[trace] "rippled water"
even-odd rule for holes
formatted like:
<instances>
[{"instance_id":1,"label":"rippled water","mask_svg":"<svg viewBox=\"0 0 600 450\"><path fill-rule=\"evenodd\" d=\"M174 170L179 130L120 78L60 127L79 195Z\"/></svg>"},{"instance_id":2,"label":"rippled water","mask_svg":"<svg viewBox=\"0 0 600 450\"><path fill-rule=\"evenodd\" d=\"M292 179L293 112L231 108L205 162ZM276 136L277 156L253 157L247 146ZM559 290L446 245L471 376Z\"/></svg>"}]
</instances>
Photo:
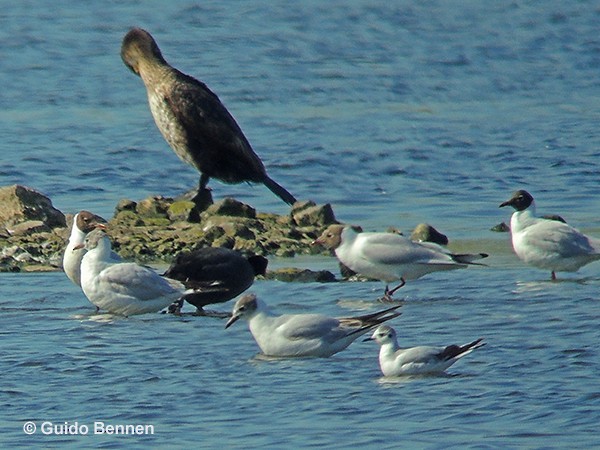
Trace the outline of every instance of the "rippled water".
<instances>
[{"instance_id":1,"label":"rippled water","mask_svg":"<svg viewBox=\"0 0 600 450\"><path fill-rule=\"evenodd\" d=\"M25 1L3 5L0 32L0 147L0 186L19 182L45 192L64 213L87 208L110 218L116 201L125 197L138 200L151 194L176 195L197 184L197 172L180 162L163 141L151 120L141 82L119 60L120 39L132 24L151 30L169 62L206 82L229 107L273 177L299 198L332 203L338 219L380 231L392 225L409 230L418 222L429 222L447 234L457 247L490 252L489 267L428 276L401 289L403 315L393 322L406 345L460 343L482 336L489 344L450 368L448 376L390 380L380 378L375 343L357 343L331 359L263 360L243 323L224 331L222 320L154 315L121 319L95 315L83 295L61 274L0 274L0 331L3 347L0 363L0 442L5 446L90 446L248 447L317 446L529 448L599 447L600 393L598 265L591 265L553 284L547 273L522 265L511 253L507 235L492 234L488 229L510 215L497 207L516 188L527 188L536 198L540 212L562 214L570 223L599 236L600 92L600 11L594 2L422 2L399 5L393 2L121 2L68 5ZM252 289L279 312L319 312L346 316L376 309L382 283L299 284L259 280ZM214 198L232 195L264 211L284 213L287 207L262 186L231 186L212 180ZM93 434L95 420L111 424L153 424L153 436L116 436ZM337 269L332 257L273 260L270 265ZM90 427L88 435L44 435L40 429L43 422ZM33 436L22 432L27 420L39 427Z\"/></svg>"}]
</instances>

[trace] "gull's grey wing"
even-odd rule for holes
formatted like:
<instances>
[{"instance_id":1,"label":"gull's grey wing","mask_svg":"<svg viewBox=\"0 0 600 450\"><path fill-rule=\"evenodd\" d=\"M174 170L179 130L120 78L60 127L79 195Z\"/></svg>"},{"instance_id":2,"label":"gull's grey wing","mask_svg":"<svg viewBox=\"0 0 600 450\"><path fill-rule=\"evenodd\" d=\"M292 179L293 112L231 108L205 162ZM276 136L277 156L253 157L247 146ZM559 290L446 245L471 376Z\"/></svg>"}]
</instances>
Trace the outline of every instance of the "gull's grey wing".
<instances>
[{"instance_id":1,"label":"gull's grey wing","mask_svg":"<svg viewBox=\"0 0 600 450\"><path fill-rule=\"evenodd\" d=\"M450 255L442 248L434 244L428 243L424 245L421 243L416 243L405 237L391 233L360 233L355 245L360 249L361 257L378 264L392 264L396 265L411 264L455 264Z\"/></svg>"},{"instance_id":2,"label":"gull's grey wing","mask_svg":"<svg viewBox=\"0 0 600 450\"><path fill-rule=\"evenodd\" d=\"M99 289L134 297L143 300L148 300L178 292L178 290L166 280L152 270L148 268L140 266L134 263L123 263L111 266L104 270L98 276L97 281Z\"/></svg>"},{"instance_id":3,"label":"gull's grey wing","mask_svg":"<svg viewBox=\"0 0 600 450\"><path fill-rule=\"evenodd\" d=\"M397 359L401 364L414 363L428 363L440 361L442 360L442 355L446 347L420 346L410 348L398 350L396 354Z\"/></svg>"},{"instance_id":4,"label":"gull's grey wing","mask_svg":"<svg viewBox=\"0 0 600 450\"><path fill-rule=\"evenodd\" d=\"M340 327L340 323L337 319L317 314L299 314L297 315L284 315L279 317L277 323L277 330L285 337L291 340L304 339L324 339L328 341L332 341L346 334L346 330Z\"/></svg>"},{"instance_id":5,"label":"gull's grey wing","mask_svg":"<svg viewBox=\"0 0 600 450\"><path fill-rule=\"evenodd\" d=\"M594 247L595 242L591 241L588 237L572 227L561 222L549 220L540 220L538 223L527 228L525 236L526 242L535 247L548 252L552 252L556 253L562 257L573 257L598 253L598 249Z\"/></svg>"}]
</instances>

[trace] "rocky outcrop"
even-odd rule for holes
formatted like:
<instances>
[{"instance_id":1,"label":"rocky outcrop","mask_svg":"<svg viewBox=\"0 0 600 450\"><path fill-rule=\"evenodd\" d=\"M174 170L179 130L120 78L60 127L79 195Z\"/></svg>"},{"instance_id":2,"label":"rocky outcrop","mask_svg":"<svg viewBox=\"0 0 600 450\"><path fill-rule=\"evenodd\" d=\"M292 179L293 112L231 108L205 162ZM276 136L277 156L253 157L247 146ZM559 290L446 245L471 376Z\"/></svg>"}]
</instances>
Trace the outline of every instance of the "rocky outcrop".
<instances>
[{"instance_id":1,"label":"rocky outcrop","mask_svg":"<svg viewBox=\"0 0 600 450\"><path fill-rule=\"evenodd\" d=\"M198 247L215 246L224 247L266 256L272 255L288 257L298 254L314 254L323 250L310 244L328 224L337 222L330 204L318 205L311 201L295 203L288 215L280 215L257 212L253 207L228 197L216 202L200 213L193 202L156 196L137 201L123 199L116 205L114 217L108 221L107 231L112 240L114 249L125 259L146 263L170 262L178 252L185 250L190 251ZM53 207L49 199L32 189L21 186L12 186L0 189L3 196L0 214L0 271L61 269L62 256L68 237L72 219L71 214L67 218Z\"/></svg>"},{"instance_id":2,"label":"rocky outcrop","mask_svg":"<svg viewBox=\"0 0 600 450\"><path fill-rule=\"evenodd\" d=\"M288 257L301 254L325 254L325 249L311 244L329 224L337 223L331 204L318 205L311 201L300 201L293 205L288 215L280 215L258 212L251 206L231 198L225 198L200 211L196 203L186 200L155 196L138 201L123 199L116 206L114 216L108 221L107 230L115 250L122 258L143 263L170 263L179 252L204 247L224 247L258 255ZM65 215L53 207L50 199L30 188L22 186L0 187L0 271L27 271L60 270L73 216ZM267 278L285 281L309 281L324 282L335 281L336 277L331 272L284 268L267 272ZM411 239L447 243L447 238L429 225L420 224L413 233ZM340 271L343 279L351 279L356 274L342 266ZM394 228L390 232L400 232Z\"/></svg>"},{"instance_id":3,"label":"rocky outcrop","mask_svg":"<svg viewBox=\"0 0 600 450\"><path fill-rule=\"evenodd\" d=\"M66 222L64 214L52 206L51 200L44 195L30 188L19 185L11 185L13 186L0 187L0 227L11 233L11 229L16 225L28 221L39 221L49 229L66 226Z\"/></svg>"},{"instance_id":4,"label":"rocky outcrop","mask_svg":"<svg viewBox=\"0 0 600 450\"><path fill-rule=\"evenodd\" d=\"M66 219L63 213L53 207L51 200L43 194L28 187L17 185L0 187L0 271L14 271L34 269L39 271L44 270L56 270L60 263L60 259L57 255L61 252L65 241Z\"/></svg>"}]
</instances>

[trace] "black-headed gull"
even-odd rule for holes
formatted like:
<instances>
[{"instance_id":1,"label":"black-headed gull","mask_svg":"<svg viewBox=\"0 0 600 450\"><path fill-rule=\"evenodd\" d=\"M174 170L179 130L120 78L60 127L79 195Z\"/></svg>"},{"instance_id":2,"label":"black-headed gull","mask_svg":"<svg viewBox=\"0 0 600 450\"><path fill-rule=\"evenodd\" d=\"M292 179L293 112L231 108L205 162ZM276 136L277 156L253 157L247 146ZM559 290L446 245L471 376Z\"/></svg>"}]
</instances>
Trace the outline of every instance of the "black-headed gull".
<instances>
[{"instance_id":1,"label":"black-headed gull","mask_svg":"<svg viewBox=\"0 0 600 450\"><path fill-rule=\"evenodd\" d=\"M256 275L265 275L268 259L258 255L244 256L240 252L225 248L207 247L188 252L183 252L177 255L163 276L180 281L189 289L194 289L193 293L186 295L182 299L197 307L200 314L205 305L225 302L237 296L248 289L253 283Z\"/></svg>"},{"instance_id":2,"label":"black-headed gull","mask_svg":"<svg viewBox=\"0 0 600 450\"><path fill-rule=\"evenodd\" d=\"M351 226L336 224L328 227L314 242L334 251L339 261L356 273L372 278L382 280L387 283L400 280L400 284L390 290L386 285L384 298L389 301L394 292L405 284L405 280L413 280L432 272L464 268L477 263L473 261L489 256L485 253L471 254L453 254L447 249L437 244L430 242L415 242L397 233L375 232L359 232Z\"/></svg>"},{"instance_id":3,"label":"black-headed gull","mask_svg":"<svg viewBox=\"0 0 600 450\"><path fill-rule=\"evenodd\" d=\"M600 259L600 240L585 235L571 226L558 220L535 217L535 203L531 194L524 190L520 190L515 192L510 199L500 204L499 207L512 206L516 211L511 215L510 228L513 249L518 257L526 263L539 268L550 270L552 280L556 279L556 272L574 272L583 266L596 260Z\"/></svg>"},{"instance_id":4,"label":"black-headed gull","mask_svg":"<svg viewBox=\"0 0 600 450\"><path fill-rule=\"evenodd\" d=\"M263 184L289 205L295 203L295 197L268 176L261 160L256 154L233 117L213 92L203 83L177 70L167 63L153 37L145 29L133 28L124 37L121 49L122 60L131 71L141 77L146 87L150 109L156 124L165 139L180 159L196 168L201 174L199 186L199 195L205 192L210 177L216 178L226 183L254 182Z\"/></svg>"},{"instance_id":5,"label":"black-headed gull","mask_svg":"<svg viewBox=\"0 0 600 450\"><path fill-rule=\"evenodd\" d=\"M86 251L82 246L84 242L86 235L100 225L107 222L103 218L88 211L82 210L73 217L72 227L68 243L63 256L63 269L68 278L76 285L81 286L80 263Z\"/></svg>"},{"instance_id":6,"label":"black-headed gull","mask_svg":"<svg viewBox=\"0 0 600 450\"><path fill-rule=\"evenodd\" d=\"M249 328L256 342L265 356L282 357L328 357L347 348L353 341L373 328L386 321L400 315L396 310L400 305L367 315L344 318L335 318L317 314L287 314L278 316L271 313L265 303L253 294L247 294L238 300L234 306L231 319L226 323L226 329L240 318L246 319L249 324Z\"/></svg>"},{"instance_id":7,"label":"black-headed gull","mask_svg":"<svg viewBox=\"0 0 600 450\"><path fill-rule=\"evenodd\" d=\"M396 376L440 373L444 371L461 358L476 349L484 345L481 338L464 345L451 345L443 347L427 346L418 346L410 348L401 348L398 344L396 330L386 325L381 325L373 332L372 336L364 340L374 340L380 345L379 360L380 368L384 376Z\"/></svg>"},{"instance_id":8,"label":"black-headed gull","mask_svg":"<svg viewBox=\"0 0 600 450\"><path fill-rule=\"evenodd\" d=\"M120 262L114 262L111 257L111 242L103 229L96 229L87 234L85 241L86 252L81 263L81 286L87 298L98 308L112 313L126 316L160 311L172 303L186 293L184 287L180 282L162 277L151 269L134 263Z\"/></svg>"}]
</instances>

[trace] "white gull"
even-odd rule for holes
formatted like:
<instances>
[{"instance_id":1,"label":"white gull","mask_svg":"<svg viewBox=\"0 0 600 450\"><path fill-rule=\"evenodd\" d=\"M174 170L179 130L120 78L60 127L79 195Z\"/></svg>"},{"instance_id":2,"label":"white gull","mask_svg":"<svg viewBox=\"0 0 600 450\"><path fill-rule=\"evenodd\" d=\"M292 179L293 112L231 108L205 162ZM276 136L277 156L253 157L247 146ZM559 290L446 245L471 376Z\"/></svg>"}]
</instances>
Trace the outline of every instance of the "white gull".
<instances>
[{"instance_id":1,"label":"white gull","mask_svg":"<svg viewBox=\"0 0 600 450\"><path fill-rule=\"evenodd\" d=\"M484 345L481 338L464 345L451 345L443 347L429 346L418 346L410 348L402 348L398 345L396 331L387 325L381 325L374 331L372 336L365 340L374 340L381 346L379 354L379 362L381 370L384 376L414 375L440 373L444 371L461 358L476 349Z\"/></svg>"},{"instance_id":2,"label":"white gull","mask_svg":"<svg viewBox=\"0 0 600 450\"><path fill-rule=\"evenodd\" d=\"M344 318L335 318L317 314L287 314L278 316L269 311L267 305L254 294L247 294L238 300L233 309L232 316L225 326L227 328L242 317L248 321L250 330L256 342L265 356L284 357L328 357L347 348L354 340L385 321L401 315L395 311L400 305L367 315Z\"/></svg>"},{"instance_id":3,"label":"white gull","mask_svg":"<svg viewBox=\"0 0 600 450\"><path fill-rule=\"evenodd\" d=\"M314 243L322 245L334 251L339 261L355 272L368 277L385 281L387 283L400 280L400 284L390 290L386 285L384 298L389 301L394 292L405 284L405 280L413 280L431 272L464 268L477 263L473 261L487 257L486 253L470 254L453 254L447 249L437 244L430 242L416 242L396 233L372 232L358 232L351 226L335 224L328 227Z\"/></svg>"},{"instance_id":4,"label":"white gull","mask_svg":"<svg viewBox=\"0 0 600 450\"><path fill-rule=\"evenodd\" d=\"M515 192L510 199L500 204L500 207L511 206L516 210L511 216L510 227L513 248L517 256L526 263L538 268L550 270L552 280L556 279L556 271L574 272L583 266L596 260L600 259L600 240L585 235L578 230L567 224L558 220L536 217L535 212L535 203L531 194L524 190L520 190Z\"/></svg>"},{"instance_id":5,"label":"white gull","mask_svg":"<svg viewBox=\"0 0 600 450\"><path fill-rule=\"evenodd\" d=\"M151 269L134 263L116 262L111 258L111 243L105 232L101 229L96 229L88 234L85 239L85 248L87 252L83 257L81 264L81 286L86 296L97 308L125 316L156 312L168 306L187 292L180 282L162 277Z\"/></svg>"},{"instance_id":6,"label":"white gull","mask_svg":"<svg viewBox=\"0 0 600 450\"><path fill-rule=\"evenodd\" d=\"M81 261L86 251L82 246L84 242L86 235L97 227L107 222L103 218L88 211L82 210L73 217L73 223L68 243L63 256L63 269L68 278L76 285L81 286L81 280L80 267Z\"/></svg>"}]
</instances>

